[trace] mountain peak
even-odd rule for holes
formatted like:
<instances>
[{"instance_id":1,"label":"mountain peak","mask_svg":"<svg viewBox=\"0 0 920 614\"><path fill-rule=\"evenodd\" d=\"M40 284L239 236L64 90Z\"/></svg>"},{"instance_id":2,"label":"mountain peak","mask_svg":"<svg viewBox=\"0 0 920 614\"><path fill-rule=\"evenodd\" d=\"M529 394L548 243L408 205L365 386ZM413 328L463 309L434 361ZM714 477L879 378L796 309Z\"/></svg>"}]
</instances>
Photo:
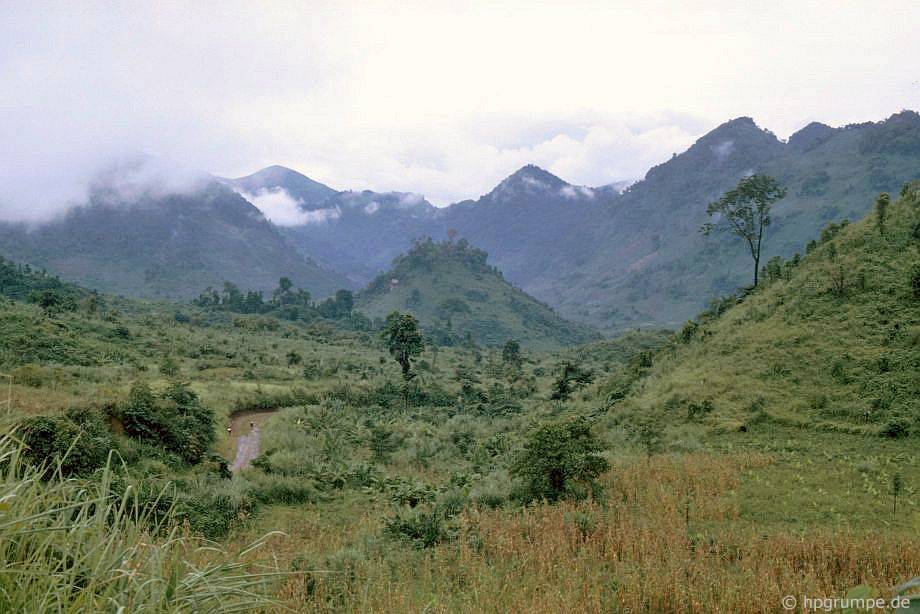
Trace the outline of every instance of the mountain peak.
<instances>
[{"instance_id":1,"label":"mountain peak","mask_svg":"<svg viewBox=\"0 0 920 614\"><path fill-rule=\"evenodd\" d=\"M310 209L338 192L337 191L304 175L299 172L280 165L270 165L250 175L226 181L231 185L251 194L256 194L263 190L271 191L282 189L300 203L302 207Z\"/></svg>"},{"instance_id":2,"label":"mountain peak","mask_svg":"<svg viewBox=\"0 0 920 614\"><path fill-rule=\"evenodd\" d=\"M760 128L751 117L743 116L728 121L720 125L702 137L699 141L729 138L735 139L740 138L762 138L766 136L771 140L779 142L775 136L767 130Z\"/></svg>"},{"instance_id":3,"label":"mountain peak","mask_svg":"<svg viewBox=\"0 0 920 614\"><path fill-rule=\"evenodd\" d=\"M535 186L540 183L545 184L549 187L553 187L557 188L568 184L563 180L542 168L533 164L527 164L508 176L502 183L521 183Z\"/></svg>"},{"instance_id":4,"label":"mountain peak","mask_svg":"<svg viewBox=\"0 0 920 614\"><path fill-rule=\"evenodd\" d=\"M836 133L836 129L819 122L811 122L800 130L791 135L788 141L788 145L801 152L806 152L822 144Z\"/></svg>"}]
</instances>

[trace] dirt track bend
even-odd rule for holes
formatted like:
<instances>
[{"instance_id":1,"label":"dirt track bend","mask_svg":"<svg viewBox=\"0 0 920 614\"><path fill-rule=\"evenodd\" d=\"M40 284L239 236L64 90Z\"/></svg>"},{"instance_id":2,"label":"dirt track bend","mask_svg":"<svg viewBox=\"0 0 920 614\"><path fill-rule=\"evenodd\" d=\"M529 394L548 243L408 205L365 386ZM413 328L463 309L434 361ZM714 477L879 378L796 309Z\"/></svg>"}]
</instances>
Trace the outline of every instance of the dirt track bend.
<instances>
[{"instance_id":1,"label":"dirt track bend","mask_svg":"<svg viewBox=\"0 0 920 614\"><path fill-rule=\"evenodd\" d=\"M272 410L254 410L241 412L232 416L231 421L232 432L231 437L235 443L236 455L230 469L235 473L250 467L252 461L260 454L261 440L261 425L276 411Z\"/></svg>"}]
</instances>

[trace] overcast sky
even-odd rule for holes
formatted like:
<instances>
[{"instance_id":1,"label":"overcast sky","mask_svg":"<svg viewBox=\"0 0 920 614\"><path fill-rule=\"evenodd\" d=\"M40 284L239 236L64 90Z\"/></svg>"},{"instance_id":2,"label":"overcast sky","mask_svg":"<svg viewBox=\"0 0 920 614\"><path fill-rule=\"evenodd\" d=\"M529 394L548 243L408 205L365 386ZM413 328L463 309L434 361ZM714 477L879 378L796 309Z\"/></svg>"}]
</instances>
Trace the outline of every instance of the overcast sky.
<instances>
[{"instance_id":1,"label":"overcast sky","mask_svg":"<svg viewBox=\"0 0 920 614\"><path fill-rule=\"evenodd\" d=\"M920 2L912 1L830 2L505 2L497 0L454 9L456 3L296 2L2 2L0 12L0 216L33 218L80 197L98 165L126 151L142 151L221 175L237 176L277 162L337 188L419 191L438 205L480 195L517 168L531 161L576 184L594 185L635 178L725 120L746 114L783 138L813 119L836 125L884 118L904 108L920 109Z\"/></svg>"}]
</instances>

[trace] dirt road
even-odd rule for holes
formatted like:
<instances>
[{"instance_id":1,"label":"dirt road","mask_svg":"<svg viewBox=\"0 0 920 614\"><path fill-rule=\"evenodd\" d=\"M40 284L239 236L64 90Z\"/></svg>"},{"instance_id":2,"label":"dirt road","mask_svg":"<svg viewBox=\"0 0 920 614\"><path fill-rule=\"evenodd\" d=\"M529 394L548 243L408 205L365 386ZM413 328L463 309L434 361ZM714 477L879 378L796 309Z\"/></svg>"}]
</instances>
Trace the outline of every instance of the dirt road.
<instances>
[{"instance_id":1,"label":"dirt road","mask_svg":"<svg viewBox=\"0 0 920 614\"><path fill-rule=\"evenodd\" d=\"M230 469L235 473L250 467L252 461L259 455L261 446L261 435L260 426L276 411L272 410L255 410L241 412L233 416L231 423L232 428L231 437L235 442L236 455Z\"/></svg>"}]
</instances>

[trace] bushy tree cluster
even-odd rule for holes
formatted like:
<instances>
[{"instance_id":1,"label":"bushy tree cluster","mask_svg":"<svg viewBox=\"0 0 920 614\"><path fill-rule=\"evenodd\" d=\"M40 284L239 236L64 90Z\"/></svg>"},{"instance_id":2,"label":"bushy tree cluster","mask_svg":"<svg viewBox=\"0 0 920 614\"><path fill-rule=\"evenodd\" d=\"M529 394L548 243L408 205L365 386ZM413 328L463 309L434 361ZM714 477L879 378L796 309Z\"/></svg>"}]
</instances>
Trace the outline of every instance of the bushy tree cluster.
<instances>
[{"instance_id":1,"label":"bushy tree cluster","mask_svg":"<svg viewBox=\"0 0 920 614\"><path fill-rule=\"evenodd\" d=\"M175 382L160 393L155 393L147 384L139 383L133 386L126 401L113 409L113 414L121 423L126 434L137 440L162 447L178 456L187 463L196 464L204 459L215 439L213 410L201 404L196 393L185 383Z\"/></svg>"},{"instance_id":2,"label":"bushy tree cluster","mask_svg":"<svg viewBox=\"0 0 920 614\"><path fill-rule=\"evenodd\" d=\"M315 302L309 291L294 287L290 279L282 276L269 301L265 299L264 294L260 291L249 291L244 294L236 285L230 282L225 283L222 292L209 287L193 300L194 304L205 309L227 311L235 313L272 315L289 320L313 321L318 318L334 320L357 319L356 328L369 329L371 325L367 319L354 311L354 294L348 290L338 290L335 295L320 302Z\"/></svg>"},{"instance_id":3,"label":"bushy tree cluster","mask_svg":"<svg viewBox=\"0 0 920 614\"><path fill-rule=\"evenodd\" d=\"M580 416L540 424L530 432L521 451L510 466L510 474L521 481L521 489L517 496L525 501L544 499L551 502L570 497L583 497L590 493L596 495L600 494L596 478L609 469L609 462L599 454L605 449L600 440L592 433L590 421Z\"/></svg>"}]
</instances>

